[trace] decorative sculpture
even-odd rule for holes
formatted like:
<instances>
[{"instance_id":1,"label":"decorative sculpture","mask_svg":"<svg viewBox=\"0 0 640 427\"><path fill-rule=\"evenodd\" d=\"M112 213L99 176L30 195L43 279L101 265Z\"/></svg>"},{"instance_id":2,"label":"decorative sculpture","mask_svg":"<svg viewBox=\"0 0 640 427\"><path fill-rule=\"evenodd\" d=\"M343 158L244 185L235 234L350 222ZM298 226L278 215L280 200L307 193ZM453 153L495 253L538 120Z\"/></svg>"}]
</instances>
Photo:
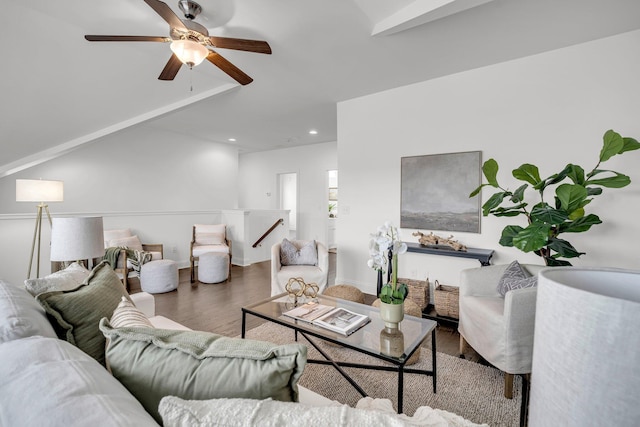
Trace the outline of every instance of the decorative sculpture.
<instances>
[{"instance_id":1,"label":"decorative sculpture","mask_svg":"<svg viewBox=\"0 0 640 427\"><path fill-rule=\"evenodd\" d=\"M431 232L427 235L419 231L412 233L413 236L419 236L419 244L426 246L431 246L431 247L452 249L457 251L467 252L467 247L456 240L453 240L453 235L450 235L447 239L434 234Z\"/></svg>"}]
</instances>

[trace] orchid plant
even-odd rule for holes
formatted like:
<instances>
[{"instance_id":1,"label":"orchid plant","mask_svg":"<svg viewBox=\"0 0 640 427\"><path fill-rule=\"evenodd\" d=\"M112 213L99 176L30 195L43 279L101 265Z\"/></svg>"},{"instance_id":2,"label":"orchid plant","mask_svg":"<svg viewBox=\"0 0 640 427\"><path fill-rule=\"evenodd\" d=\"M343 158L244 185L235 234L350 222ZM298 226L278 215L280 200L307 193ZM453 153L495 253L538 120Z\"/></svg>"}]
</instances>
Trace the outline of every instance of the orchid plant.
<instances>
[{"instance_id":1,"label":"orchid plant","mask_svg":"<svg viewBox=\"0 0 640 427\"><path fill-rule=\"evenodd\" d=\"M388 221L381 225L375 234L371 234L371 239L369 245L369 250L370 258L367 263L369 267L381 273L385 271L385 267L390 267L391 275L390 282L382 286L379 297L382 302L389 304L399 304L403 303L408 293L407 285L397 283L398 260L398 255L405 253L407 250L407 245L400 240L399 230ZM391 255L391 266L388 266L388 260L387 250Z\"/></svg>"}]
</instances>

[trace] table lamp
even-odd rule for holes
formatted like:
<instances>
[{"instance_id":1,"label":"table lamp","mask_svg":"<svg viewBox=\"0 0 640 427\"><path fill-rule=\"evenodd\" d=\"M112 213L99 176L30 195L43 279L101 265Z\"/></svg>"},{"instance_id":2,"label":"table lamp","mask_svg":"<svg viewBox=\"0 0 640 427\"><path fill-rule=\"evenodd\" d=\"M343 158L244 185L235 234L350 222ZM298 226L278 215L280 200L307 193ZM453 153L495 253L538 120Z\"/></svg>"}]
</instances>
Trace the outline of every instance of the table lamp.
<instances>
[{"instance_id":1,"label":"table lamp","mask_svg":"<svg viewBox=\"0 0 640 427\"><path fill-rule=\"evenodd\" d=\"M36 277L39 277L40 257L40 249L42 222L42 213L44 208L51 226L52 222L47 203L54 202L63 202L63 181L23 179L16 179L16 202L38 202L36 221L27 276L29 280L31 273L34 253L37 239L37 244L38 250L37 254Z\"/></svg>"},{"instance_id":2,"label":"table lamp","mask_svg":"<svg viewBox=\"0 0 640 427\"><path fill-rule=\"evenodd\" d=\"M554 426L624 426L639 425L640 419L639 387L640 383L640 366L637 355L640 348L640 271L555 267L539 272L531 382L529 427Z\"/></svg>"},{"instance_id":3,"label":"table lamp","mask_svg":"<svg viewBox=\"0 0 640 427\"><path fill-rule=\"evenodd\" d=\"M50 257L51 261L57 261L64 262L90 260L104 256L103 217L68 217L66 218L54 218L53 221L51 239L51 253Z\"/></svg>"}]
</instances>

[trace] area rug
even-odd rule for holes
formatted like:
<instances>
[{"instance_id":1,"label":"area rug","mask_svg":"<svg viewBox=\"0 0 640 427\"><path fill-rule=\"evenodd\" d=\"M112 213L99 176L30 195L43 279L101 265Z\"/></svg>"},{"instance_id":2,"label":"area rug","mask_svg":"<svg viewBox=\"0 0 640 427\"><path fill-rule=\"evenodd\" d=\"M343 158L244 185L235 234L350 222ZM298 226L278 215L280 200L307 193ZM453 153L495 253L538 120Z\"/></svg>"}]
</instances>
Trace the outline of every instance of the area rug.
<instances>
[{"instance_id":1,"label":"area rug","mask_svg":"<svg viewBox=\"0 0 640 427\"><path fill-rule=\"evenodd\" d=\"M519 425L521 381L518 377L514 383L514 398L510 400L503 397L504 377L497 369L441 353L437 353L437 393L433 393L431 377L417 374L404 374L404 413L411 417L419 406L427 406L452 412L476 423L484 423L494 426L510 427ZM332 366L307 364L300 381L301 385L330 399L355 407L361 396ZM397 373L353 368L344 368L348 373L365 391L371 398L389 398L397 409ZM292 330L272 323L266 323L246 332L246 338L268 341L278 344L290 343L294 341L294 334ZM357 352L322 343L321 348L337 360L371 364L385 363ZM431 370L431 348L421 348L419 361L409 368ZM308 359L323 359L318 351L308 344ZM300 335L300 344L307 342Z\"/></svg>"}]
</instances>

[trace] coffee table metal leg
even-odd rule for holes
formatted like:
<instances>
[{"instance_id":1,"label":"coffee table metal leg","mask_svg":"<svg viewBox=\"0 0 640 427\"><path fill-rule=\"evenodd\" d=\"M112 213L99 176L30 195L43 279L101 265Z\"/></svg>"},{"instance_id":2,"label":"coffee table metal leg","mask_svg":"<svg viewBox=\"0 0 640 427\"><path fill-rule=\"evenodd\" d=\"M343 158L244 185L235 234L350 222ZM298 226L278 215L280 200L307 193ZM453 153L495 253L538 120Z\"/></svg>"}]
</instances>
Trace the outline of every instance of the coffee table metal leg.
<instances>
[{"instance_id":1,"label":"coffee table metal leg","mask_svg":"<svg viewBox=\"0 0 640 427\"><path fill-rule=\"evenodd\" d=\"M432 368L433 376L432 374L433 386L433 392L435 395L436 391L437 378L436 361L436 331L435 327L432 331Z\"/></svg>"},{"instance_id":2,"label":"coffee table metal leg","mask_svg":"<svg viewBox=\"0 0 640 427\"><path fill-rule=\"evenodd\" d=\"M403 379L404 369L403 371L404 366L400 365L398 369L398 408L397 413L401 414L403 410Z\"/></svg>"},{"instance_id":3,"label":"coffee table metal leg","mask_svg":"<svg viewBox=\"0 0 640 427\"><path fill-rule=\"evenodd\" d=\"M241 338L245 339L246 325L246 313L243 309L242 312L242 323Z\"/></svg>"}]
</instances>

